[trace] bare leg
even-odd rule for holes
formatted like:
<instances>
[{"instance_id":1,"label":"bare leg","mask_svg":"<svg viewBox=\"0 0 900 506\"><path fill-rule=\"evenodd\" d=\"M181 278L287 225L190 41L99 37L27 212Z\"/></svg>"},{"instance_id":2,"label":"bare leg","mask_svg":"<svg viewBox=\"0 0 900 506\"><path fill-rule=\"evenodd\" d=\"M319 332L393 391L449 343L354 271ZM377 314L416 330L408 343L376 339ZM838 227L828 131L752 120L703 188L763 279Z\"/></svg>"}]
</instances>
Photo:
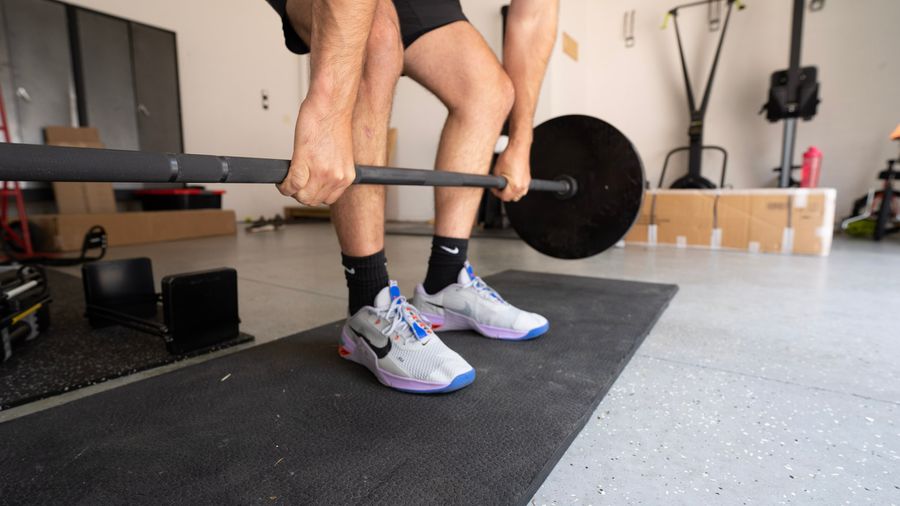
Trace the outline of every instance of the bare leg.
<instances>
[{"instance_id":1,"label":"bare leg","mask_svg":"<svg viewBox=\"0 0 900 506\"><path fill-rule=\"evenodd\" d=\"M421 37L407 49L403 67L408 75L434 93L448 108L448 116L442 132L435 165L438 170L483 174L489 171L494 146L514 100L514 88L498 60L479 33L468 22L456 22L433 31ZM454 238L469 238L483 190L470 188L435 188L436 235Z\"/></svg>"},{"instance_id":2,"label":"bare leg","mask_svg":"<svg viewBox=\"0 0 900 506\"><path fill-rule=\"evenodd\" d=\"M377 7L367 48L367 56L353 118L354 159L356 163L368 165L385 165L387 133L394 91L402 69L403 50L396 12L390 0L381 0ZM358 257L372 255L384 248L384 215L385 197L384 186L360 185L348 188L338 201L331 206L331 214L343 254ZM299 35L305 40L309 40L309 25L303 21L312 17L303 15L310 12L310 0L295 0L288 4L288 14Z\"/></svg>"}]
</instances>

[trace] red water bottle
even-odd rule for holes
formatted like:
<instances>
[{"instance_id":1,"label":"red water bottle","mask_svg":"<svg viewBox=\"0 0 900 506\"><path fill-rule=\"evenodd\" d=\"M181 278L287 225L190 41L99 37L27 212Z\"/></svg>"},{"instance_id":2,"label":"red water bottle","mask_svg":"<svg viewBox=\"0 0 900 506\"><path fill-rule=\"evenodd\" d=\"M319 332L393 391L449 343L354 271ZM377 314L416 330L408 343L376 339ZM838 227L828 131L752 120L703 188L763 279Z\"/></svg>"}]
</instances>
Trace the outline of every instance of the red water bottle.
<instances>
[{"instance_id":1,"label":"red water bottle","mask_svg":"<svg viewBox=\"0 0 900 506\"><path fill-rule=\"evenodd\" d=\"M801 182L800 186L803 188L814 188L818 186L819 180L822 157L822 152L812 145L803 155L803 161L801 173Z\"/></svg>"}]
</instances>

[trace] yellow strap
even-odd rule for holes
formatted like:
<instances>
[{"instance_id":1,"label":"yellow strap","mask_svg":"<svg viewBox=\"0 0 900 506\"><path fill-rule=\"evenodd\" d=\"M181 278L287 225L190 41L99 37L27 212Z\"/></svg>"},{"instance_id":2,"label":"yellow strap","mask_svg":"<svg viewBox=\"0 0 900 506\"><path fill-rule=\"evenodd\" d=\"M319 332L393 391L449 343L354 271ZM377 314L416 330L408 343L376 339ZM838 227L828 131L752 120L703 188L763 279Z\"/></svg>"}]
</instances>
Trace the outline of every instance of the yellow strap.
<instances>
[{"instance_id":1,"label":"yellow strap","mask_svg":"<svg viewBox=\"0 0 900 506\"><path fill-rule=\"evenodd\" d=\"M40 303L13 317L12 322L14 324L39 310L44 304Z\"/></svg>"},{"instance_id":2,"label":"yellow strap","mask_svg":"<svg viewBox=\"0 0 900 506\"><path fill-rule=\"evenodd\" d=\"M665 30L667 27L670 19L672 15L670 14L672 13L667 13L665 17L661 26L661 29Z\"/></svg>"}]
</instances>

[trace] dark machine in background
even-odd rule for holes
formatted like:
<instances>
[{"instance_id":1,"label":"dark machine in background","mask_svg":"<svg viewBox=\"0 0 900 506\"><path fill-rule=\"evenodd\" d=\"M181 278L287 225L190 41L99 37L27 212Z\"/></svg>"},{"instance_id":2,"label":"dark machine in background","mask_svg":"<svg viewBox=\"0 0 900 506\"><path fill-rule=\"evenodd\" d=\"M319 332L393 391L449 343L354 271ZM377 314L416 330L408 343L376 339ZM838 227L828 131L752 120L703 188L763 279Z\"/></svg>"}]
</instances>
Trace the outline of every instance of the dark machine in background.
<instances>
[{"instance_id":1,"label":"dark machine in background","mask_svg":"<svg viewBox=\"0 0 900 506\"><path fill-rule=\"evenodd\" d=\"M690 116L690 124L688 129L689 145L673 149L666 155L659 182L659 187L663 186L670 158L673 154L688 150L688 173L672 183L671 187L685 189L707 189L717 187L713 182L702 176L702 158L704 150L713 150L721 152L723 157L719 186L724 186L728 159L727 151L720 146L703 145L704 121L721 52L733 7L737 5L739 10L745 7L737 0L725 0L727 5L724 19L721 23L721 29L715 53L705 88L699 104L695 98L688 70L678 23L678 10L694 7L718 5L720 0L702 0L676 6L669 11L663 26L665 28L669 19L673 22L678 47ZM719 20L717 16L714 25L711 19L710 29L718 28Z\"/></svg>"},{"instance_id":2,"label":"dark machine in background","mask_svg":"<svg viewBox=\"0 0 900 506\"><path fill-rule=\"evenodd\" d=\"M45 274L41 268L33 266L16 266L0 271L0 341L2 341L2 363L11 358L15 348L38 337L50 324L49 304L51 300Z\"/></svg>"},{"instance_id":3,"label":"dark machine in background","mask_svg":"<svg viewBox=\"0 0 900 506\"><path fill-rule=\"evenodd\" d=\"M870 237L877 242L889 235L900 232L900 193L894 185L898 178L896 166L900 164L900 158L887 160L887 167L878 174L878 179L883 181L881 189L871 188L866 195L858 199L854 203L852 215L841 221L841 229L851 235L863 237ZM900 124L890 138L900 143Z\"/></svg>"},{"instance_id":4,"label":"dark machine in background","mask_svg":"<svg viewBox=\"0 0 900 506\"><path fill-rule=\"evenodd\" d=\"M803 23L806 4L805 0L794 0L791 27L791 43L788 69L777 71L771 76L768 100L763 106L759 113L765 112L767 119L771 122L784 121L782 156L780 167L773 170L779 174L779 187L785 188L795 186L799 186L799 182L792 178L792 171L801 167L793 164L796 140L797 118L807 121L811 120L817 112L820 85L817 79L817 68L813 66L800 67L803 30ZM824 0L814 0L809 7L815 11L824 8Z\"/></svg>"}]
</instances>

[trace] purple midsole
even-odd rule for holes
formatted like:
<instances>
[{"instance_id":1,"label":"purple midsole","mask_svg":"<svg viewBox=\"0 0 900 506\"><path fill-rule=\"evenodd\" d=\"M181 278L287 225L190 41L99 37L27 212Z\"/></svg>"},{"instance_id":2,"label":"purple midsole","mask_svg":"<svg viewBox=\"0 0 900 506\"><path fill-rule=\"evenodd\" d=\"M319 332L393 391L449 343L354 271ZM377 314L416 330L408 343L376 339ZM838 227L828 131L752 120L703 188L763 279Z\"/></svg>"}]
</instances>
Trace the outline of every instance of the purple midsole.
<instances>
[{"instance_id":1,"label":"purple midsole","mask_svg":"<svg viewBox=\"0 0 900 506\"><path fill-rule=\"evenodd\" d=\"M377 360L373 360L375 369L372 371L381 382L391 387L406 390L423 391L440 389L449 385L451 383L436 383L399 377L378 367ZM348 359L357 353L357 347L351 338L342 330L341 340L344 348L349 352L349 356L343 357ZM371 369L367 364L353 359L354 361ZM373 353L363 348L363 353Z\"/></svg>"},{"instance_id":2,"label":"purple midsole","mask_svg":"<svg viewBox=\"0 0 900 506\"><path fill-rule=\"evenodd\" d=\"M422 311L421 314L423 315L436 326L436 330L460 330L473 329L485 336L500 339L518 339L524 336L530 332L529 330L522 331L509 329L478 323L471 318L451 311L447 311L448 315L447 317Z\"/></svg>"}]
</instances>

